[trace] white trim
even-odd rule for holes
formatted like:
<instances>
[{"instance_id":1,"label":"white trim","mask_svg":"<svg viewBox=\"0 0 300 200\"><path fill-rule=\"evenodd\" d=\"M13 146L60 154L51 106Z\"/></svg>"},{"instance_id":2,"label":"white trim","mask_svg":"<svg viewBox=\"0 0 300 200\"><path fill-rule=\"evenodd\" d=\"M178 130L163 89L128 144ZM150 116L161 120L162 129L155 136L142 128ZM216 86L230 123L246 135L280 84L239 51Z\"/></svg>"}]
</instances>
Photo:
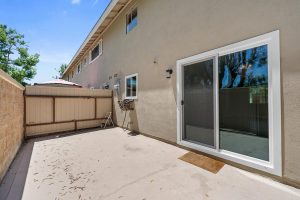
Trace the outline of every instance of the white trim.
<instances>
[{"instance_id":1,"label":"white trim","mask_svg":"<svg viewBox=\"0 0 300 200\"><path fill-rule=\"evenodd\" d=\"M82 68L87 66L88 64L88 56L84 56L82 60L81 61ZM85 59L85 63L84 61Z\"/></svg>"},{"instance_id":2,"label":"white trim","mask_svg":"<svg viewBox=\"0 0 300 200\"><path fill-rule=\"evenodd\" d=\"M103 39L102 37L99 41L99 55L100 57L103 53ZM101 50L101 51L100 52L100 50Z\"/></svg>"},{"instance_id":3,"label":"white trim","mask_svg":"<svg viewBox=\"0 0 300 200\"><path fill-rule=\"evenodd\" d=\"M82 69L82 67L81 62L79 62L76 67L76 75L79 75L81 73ZM79 67L79 72L78 70Z\"/></svg>"},{"instance_id":4,"label":"white trim","mask_svg":"<svg viewBox=\"0 0 300 200\"><path fill-rule=\"evenodd\" d=\"M89 52L89 64L93 63L94 61L100 57L103 53L103 39L100 39L93 47ZM92 51L99 45L99 53L92 61L92 54L91 56Z\"/></svg>"},{"instance_id":5,"label":"white trim","mask_svg":"<svg viewBox=\"0 0 300 200\"><path fill-rule=\"evenodd\" d=\"M177 143L184 146L191 148L228 160L279 176L282 176L282 165L281 142L281 113L280 68L280 58L279 35L279 31L276 31L246 40L230 45L183 59L177 61ZM224 55L235 52L259 46L268 44L268 78L269 124L269 161L265 161L247 156L224 150L210 148L182 140L182 112L181 99L183 98L182 94L182 67L189 64L198 62L211 57ZM215 87L215 95L216 110L215 115L217 116L215 120L217 130L218 130L218 87ZM217 140L216 144L218 147L219 140L217 131L216 139ZM218 73L215 73L214 77L218 82ZM219 85L216 81L215 84Z\"/></svg>"},{"instance_id":6,"label":"white trim","mask_svg":"<svg viewBox=\"0 0 300 200\"><path fill-rule=\"evenodd\" d=\"M138 73L134 73L136 74L133 74L125 76L125 99L137 99L138 97ZM126 87L127 89L127 79L129 78L133 78L131 77L136 77L136 96L127 96L127 92Z\"/></svg>"},{"instance_id":7,"label":"white trim","mask_svg":"<svg viewBox=\"0 0 300 200\"><path fill-rule=\"evenodd\" d=\"M220 150L219 133L219 97L219 81L218 76L215 75L218 74L219 58L217 54L215 55L214 56L214 67L213 72L214 90L214 125L215 131L215 148L218 152Z\"/></svg>"}]
</instances>

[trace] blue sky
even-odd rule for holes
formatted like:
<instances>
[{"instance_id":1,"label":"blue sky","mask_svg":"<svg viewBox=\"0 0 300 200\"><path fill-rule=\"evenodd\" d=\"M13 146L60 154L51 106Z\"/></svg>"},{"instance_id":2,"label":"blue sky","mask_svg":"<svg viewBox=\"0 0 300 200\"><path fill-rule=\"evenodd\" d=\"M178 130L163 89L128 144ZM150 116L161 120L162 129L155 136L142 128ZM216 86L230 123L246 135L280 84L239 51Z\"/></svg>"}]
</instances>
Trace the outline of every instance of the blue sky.
<instances>
[{"instance_id":1,"label":"blue sky","mask_svg":"<svg viewBox=\"0 0 300 200\"><path fill-rule=\"evenodd\" d=\"M0 24L5 24L21 33L25 35L25 39L29 44L30 53L36 53L40 54L40 61L37 66L37 74L34 79L30 81L31 83L40 82L51 80L53 76L58 75L54 68L57 68L64 63L68 64L71 59L86 37L110 1L111 0L0 0Z\"/></svg>"}]
</instances>

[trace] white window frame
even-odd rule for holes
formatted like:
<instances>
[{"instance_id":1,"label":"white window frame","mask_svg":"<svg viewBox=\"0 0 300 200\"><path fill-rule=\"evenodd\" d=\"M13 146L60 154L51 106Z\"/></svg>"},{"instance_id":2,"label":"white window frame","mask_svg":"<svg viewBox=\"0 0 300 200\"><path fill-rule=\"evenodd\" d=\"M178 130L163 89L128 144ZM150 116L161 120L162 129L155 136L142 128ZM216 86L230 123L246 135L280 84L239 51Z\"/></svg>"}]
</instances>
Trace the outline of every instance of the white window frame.
<instances>
[{"instance_id":1,"label":"white window frame","mask_svg":"<svg viewBox=\"0 0 300 200\"><path fill-rule=\"evenodd\" d=\"M282 177L281 131L281 102L280 79L280 54L279 31L275 31L270 33L269 33L217 49L203 53L187 58L182 59L177 61L177 143L184 146L194 149L231 161L244 165ZM214 74L215 84L215 100L216 109L215 113L216 117L215 121L217 133L216 134L216 149L210 148L183 140L182 126L183 122L182 116L183 112L181 104L182 97L182 82L183 84L182 75L182 68L187 65L201 61L210 58L215 58L216 65L214 71L218 72L218 58L221 56L240 51L260 46L268 44L268 99L269 121L269 161L265 161L248 156L220 149L219 146L219 124L218 99L219 95L218 82L218 73Z\"/></svg>"},{"instance_id":2,"label":"white window frame","mask_svg":"<svg viewBox=\"0 0 300 200\"><path fill-rule=\"evenodd\" d=\"M125 26L126 30L126 34L128 34L129 33L137 27L139 22L138 17L139 16L138 13L138 9L137 5L135 5L131 7L128 12L127 11L125 18L126 16L126 28ZM127 30L128 22L128 15L131 15L132 17L132 13L136 8L137 12L137 23L135 27L134 27L129 31Z\"/></svg>"},{"instance_id":3,"label":"white window frame","mask_svg":"<svg viewBox=\"0 0 300 200\"><path fill-rule=\"evenodd\" d=\"M81 64L81 68L85 67L88 63L88 60L86 56L82 59ZM85 59L85 63L84 61Z\"/></svg>"},{"instance_id":4,"label":"white window frame","mask_svg":"<svg viewBox=\"0 0 300 200\"><path fill-rule=\"evenodd\" d=\"M136 74L133 74L125 76L125 99L137 99L138 97L138 73L134 73ZM127 86L127 79L132 78L132 77L136 77L136 96L127 96L127 88L126 90Z\"/></svg>"},{"instance_id":5,"label":"white window frame","mask_svg":"<svg viewBox=\"0 0 300 200\"><path fill-rule=\"evenodd\" d=\"M90 57L89 61L89 65L90 64L99 58L103 53L103 39L100 39L98 43L94 46L93 46L92 50L91 49L89 52L89 59ZM99 44L99 52L98 56L96 56L92 61L92 51L93 50L97 47L95 46L98 46Z\"/></svg>"}]
</instances>

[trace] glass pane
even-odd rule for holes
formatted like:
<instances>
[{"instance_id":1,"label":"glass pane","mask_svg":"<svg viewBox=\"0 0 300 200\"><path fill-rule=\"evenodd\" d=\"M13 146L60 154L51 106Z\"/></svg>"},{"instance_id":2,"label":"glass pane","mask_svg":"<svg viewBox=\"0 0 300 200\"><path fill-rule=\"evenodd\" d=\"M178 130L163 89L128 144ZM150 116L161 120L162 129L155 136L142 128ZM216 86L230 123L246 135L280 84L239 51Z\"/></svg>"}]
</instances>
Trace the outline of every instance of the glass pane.
<instances>
[{"instance_id":1,"label":"glass pane","mask_svg":"<svg viewBox=\"0 0 300 200\"><path fill-rule=\"evenodd\" d=\"M136 8L132 10L132 19L138 18L137 17L137 8Z\"/></svg>"},{"instance_id":2,"label":"glass pane","mask_svg":"<svg viewBox=\"0 0 300 200\"><path fill-rule=\"evenodd\" d=\"M131 78L131 82L132 86L131 84L132 92L132 96L134 96L135 98L136 94L136 86L137 82L136 84L137 79L136 81L136 76L135 76Z\"/></svg>"},{"instance_id":3,"label":"glass pane","mask_svg":"<svg viewBox=\"0 0 300 200\"><path fill-rule=\"evenodd\" d=\"M129 77L126 81L126 97L131 97L132 95L131 84L131 80Z\"/></svg>"},{"instance_id":4,"label":"glass pane","mask_svg":"<svg viewBox=\"0 0 300 200\"><path fill-rule=\"evenodd\" d=\"M258 47L222 56L219 59L219 115L220 137L220 148L237 153L268 161L269 159L269 145L268 122L268 58L267 45Z\"/></svg>"},{"instance_id":5,"label":"glass pane","mask_svg":"<svg viewBox=\"0 0 300 200\"><path fill-rule=\"evenodd\" d=\"M132 17L131 13L127 15L127 23L130 24L131 22Z\"/></svg>"},{"instance_id":6,"label":"glass pane","mask_svg":"<svg viewBox=\"0 0 300 200\"><path fill-rule=\"evenodd\" d=\"M208 60L187 66L184 66L184 105L183 109L184 115L183 119L184 119L184 139L189 141L199 143L208 146L215 146L214 127L214 108L213 77L213 67L214 63L213 60Z\"/></svg>"},{"instance_id":7,"label":"glass pane","mask_svg":"<svg viewBox=\"0 0 300 200\"><path fill-rule=\"evenodd\" d=\"M127 18L126 22L127 20L126 28L127 34L131 29L130 30L131 18L131 13L127 15Z\"/></svg>"},{"instance_id":8,"label":"glass pane","mask_svg":"<svg viewBox=\"0 0 300 200\"><path fill-rule=\"evenodd\" d=\"M99 54L99 45L98 45L92 50L91 55L91 60L94 60Z\"/></svg>"},{"instance_id":9,"label":"glass pane","mask_svg":"<svg viewBox=\"0 0 300 200\"><path fill-rule=\"evenodd\" d=\"M137 26L137 17L135 18L133 18L131 24L130 23L131 30L135 27Z\"/></svg>"}]
</instances>

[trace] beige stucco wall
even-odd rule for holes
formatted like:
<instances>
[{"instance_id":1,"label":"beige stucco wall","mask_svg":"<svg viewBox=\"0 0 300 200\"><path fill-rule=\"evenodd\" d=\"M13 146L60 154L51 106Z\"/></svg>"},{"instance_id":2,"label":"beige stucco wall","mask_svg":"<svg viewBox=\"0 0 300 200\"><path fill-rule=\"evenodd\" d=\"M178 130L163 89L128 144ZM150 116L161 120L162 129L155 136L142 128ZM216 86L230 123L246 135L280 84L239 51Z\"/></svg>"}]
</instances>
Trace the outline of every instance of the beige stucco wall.
<instances>
[{"instance_id":1,"label":"beige stucco wall","mask_svg":"<svg viewBox=\"0 0 300 200\"><path fill-rule=\"evenodd\" d=\"M109 80L109 76L113 76L117 73L122 80L121 85L122 92L124 97L124 76L129 74L138 73L139 81L138 99L135 103L135 110L129 114L129 119L132 123L131 128L144 133L171 141L176 142L176 60L187 57L276 30L280 30L281 59L282 115L283 161L283 174L285 178L300 182L300 133L300 92L300 73L299 66L300 42L299 38L300 34L300 0L266 0L262 1L234 0L221 1L217 0L191 0L187 1L179 0L140 0L136 2L138 9L138 25L133 31L126 35L125 28L125 15L129 7L125 10L105 33L103 37L103 55L86 67L80 75L75 77L72 81L87 86L99 87L102 83L109 82L113 85L114 79ZM171 66L175 71L171 79L164 78L164 71ZM116 107L116 121L121 126L124 114Z\"/></svg>"},{"instance_id":2,"label":"beige stucco wall","mask_svg":"<svg viewBox=\"0 0 300 200\"><path fill-rule=\"evenodd\" d=\"M23 92L24 88L0 69L0 181L1 181L10 164L14 158L22 142L24 134L24 130L23 126L24 122L24 105Z\"/></svg>"}]
</instances>

